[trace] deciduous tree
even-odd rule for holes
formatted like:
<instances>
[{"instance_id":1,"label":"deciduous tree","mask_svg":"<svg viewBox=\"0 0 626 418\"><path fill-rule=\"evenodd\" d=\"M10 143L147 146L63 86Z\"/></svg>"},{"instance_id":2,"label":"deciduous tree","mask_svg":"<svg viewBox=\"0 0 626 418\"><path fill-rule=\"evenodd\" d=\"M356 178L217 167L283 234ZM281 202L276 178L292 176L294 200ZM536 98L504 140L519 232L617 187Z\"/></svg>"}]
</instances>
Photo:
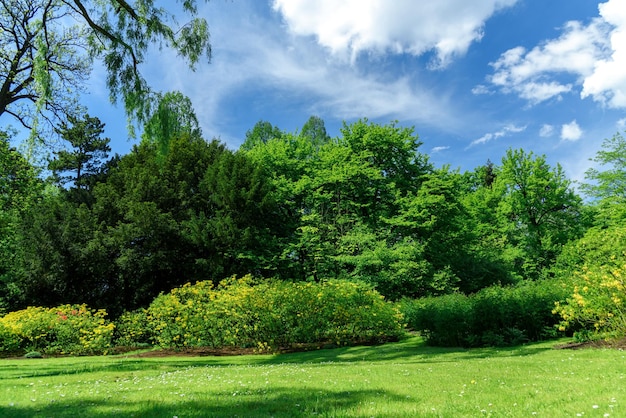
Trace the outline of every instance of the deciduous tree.
<instances>
[{"instance_id":1,"label":"deciduous tree","mask_svg":"<svg viewBox=\"0 0 626 418\"><path fill-rule=\"evenodd\" d=\"M181 26L177 26L174 16L179 10L167 9L151 0L137 0L132 3L124 0L0 0L0 118L10 115L27 128L37 128L39 120L44 119L54 124L65 119L66 115L77 113L77 93L81 91L94 61L101 61L106 71L106 81L112 103L122 102L128 115L144 123L150 114L154 99L147 83L140 70L151 45L172 48L193 69L202 58L210 59L211 51L207 21L197 16L197 0L182 1L182 11L191 17L189 22Z\"/></svg>"}]
</instances>

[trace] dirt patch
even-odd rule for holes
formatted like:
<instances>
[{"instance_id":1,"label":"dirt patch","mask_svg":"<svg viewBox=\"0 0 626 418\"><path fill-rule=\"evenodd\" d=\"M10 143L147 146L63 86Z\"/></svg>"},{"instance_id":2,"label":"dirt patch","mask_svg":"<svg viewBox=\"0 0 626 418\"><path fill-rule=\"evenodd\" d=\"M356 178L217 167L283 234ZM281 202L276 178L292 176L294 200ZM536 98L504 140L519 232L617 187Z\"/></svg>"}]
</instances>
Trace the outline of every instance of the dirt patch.
<instances>
[{"instance_id":1,"label":"dirt patch","mask_svg":"<svg viewBox=\"0 0 626 418\"><path fill-rule=\"evenodd\" d=\"M282 347L268 351L262 351L256 348L225 347L219 348L202 347L173 349L158 349L136 353L129 354L129 357L149 358L154 357L185 356L231 356L248 355L271 354L280 354L311 351L323 349L328 349L342 347L346 347L346 345L339 345L332 343L303 343L299 344L294 344L288 347ZM352 344L349 346L370 346L382 344L381 342L376 343L364 341ZM124 354L123 348L118 347L110 354ZM125 350L130 351L137 349Z\"/></svg>"},{"instance_id":2,"label":"dirt patch","mask_svg":"<svg viewBox=\"0 0 626 418\"><path fill-rule=\"evenodd\" d=\"M594 348L606 348L611 349L626 350L626 338L621 338L617 339L607 340L602 340L582 342L575 342L559 345L554 348L561 349L569 349L576 350Z\"/></svg>"}]
</instances>

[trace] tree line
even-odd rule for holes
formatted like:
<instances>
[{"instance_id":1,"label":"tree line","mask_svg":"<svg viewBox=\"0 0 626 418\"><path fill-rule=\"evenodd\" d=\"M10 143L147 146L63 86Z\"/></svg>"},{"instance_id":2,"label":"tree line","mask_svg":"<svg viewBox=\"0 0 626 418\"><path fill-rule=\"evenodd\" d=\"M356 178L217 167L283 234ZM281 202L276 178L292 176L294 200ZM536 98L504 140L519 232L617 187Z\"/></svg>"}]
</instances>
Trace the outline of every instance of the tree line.
<instances>
[{"instance_id":1,"label":"tree line","mask_svg":"<svg viewBox=\"0 0 626 418\"><path fill-rule=\"evenodd\" d=\"M595 199L585 203L559 165L549 166L544 156L510 148L498 164L489 161L469 172L434 166L420 149L422 144L413 129L391 123L383 125L363 120L344 124L339 136L330 138L320 117L311 117L298 132L288 133L262 120L249 130L240 149L233 152L217 140L205 141L188 99L176 92L164 95L146 125L141 141L125 156L110 156L109 138L102 138L103 124L95 117L71 118L57 130L67 147L50 155L47 167L51 175L47 178L10 145L8 133L0 136L0 305L5 312L31 305L52 306L67 303L84 303L117 314L146 305L160 293L189 282L247 274L293 281L340 279L365 281L391 300L461 292L470 294L494 284L513 284L523 280L540 280L554 275L554 265L565 246L580 239L591 228L610 228L624 219L624 167L619 165L626 147L620 134L606 141L582 191Z\"/></svg>"}]
</instances>

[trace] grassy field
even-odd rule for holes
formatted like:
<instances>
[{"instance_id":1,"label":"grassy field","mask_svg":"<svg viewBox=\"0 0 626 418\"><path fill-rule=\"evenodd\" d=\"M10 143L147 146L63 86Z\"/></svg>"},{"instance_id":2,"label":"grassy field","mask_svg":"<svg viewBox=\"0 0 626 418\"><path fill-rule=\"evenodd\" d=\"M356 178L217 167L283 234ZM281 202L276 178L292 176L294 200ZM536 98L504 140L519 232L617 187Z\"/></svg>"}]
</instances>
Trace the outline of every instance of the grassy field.
<instances>
[{"instance_id":1,"label":"grassy field","mask_svg":"<svg viewBox=\"0 0 626 418\"><path fill-rule=\"evenodd\" d=\"M425 347L417 337L402 342L374 347L352 347L291 354L226 357L188 357L140 358L125 356L0 360L0 417L11 417L296 417L305 416L328 417L566 417L626 417L626 352L608 349L556 350L553 342L502 349L445 349Z\"/></svg>"}]
</instances>

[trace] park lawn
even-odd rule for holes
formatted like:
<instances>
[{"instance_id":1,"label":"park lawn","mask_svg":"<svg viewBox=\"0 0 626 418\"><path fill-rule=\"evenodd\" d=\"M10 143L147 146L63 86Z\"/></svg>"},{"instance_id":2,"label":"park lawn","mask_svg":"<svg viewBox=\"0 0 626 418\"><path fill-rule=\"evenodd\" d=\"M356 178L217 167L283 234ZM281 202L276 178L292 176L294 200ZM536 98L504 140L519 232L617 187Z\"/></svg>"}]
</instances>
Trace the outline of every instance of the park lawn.
<instances>
[{"instance_id":1,"label":"park lawn","mask_svg":"<svg viewBox=\"0 0 626 418\"><path fill-rule=\"evenodd\" d=\"M0 360L0 416L5 417L295 417L305 416L326 417L577 417L626 417L626 353L617 349L554 350L555 341L509 348L464 350L426 347L418 337L404 341L380 346L349 347L288 354L223 357L145 357L118 356Z\"/></svg>"}]
</instances>

